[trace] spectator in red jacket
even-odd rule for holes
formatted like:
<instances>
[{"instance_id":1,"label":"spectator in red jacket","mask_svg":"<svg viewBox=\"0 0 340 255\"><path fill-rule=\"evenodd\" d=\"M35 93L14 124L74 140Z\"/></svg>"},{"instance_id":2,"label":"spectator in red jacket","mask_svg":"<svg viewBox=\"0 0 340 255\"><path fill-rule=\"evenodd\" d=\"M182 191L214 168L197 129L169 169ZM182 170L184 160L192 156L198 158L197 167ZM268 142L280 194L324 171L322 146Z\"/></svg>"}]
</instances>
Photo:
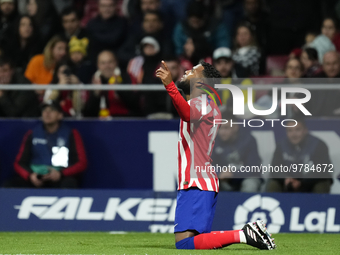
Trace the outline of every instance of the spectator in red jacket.
<instances>
[{"instance_id":1,"label":"spectator in red jacket","mask_svg":"<svg viewBox=\"0 0 340 255\"><path fill-rule=\"evenodd\" d=\"M24 187L47 188L77 188L79 185L79 180L80 174L87 168L87 160L83 143L80 135L78 131L69 127L62 122L63 116L60 104L54 101L49 101L42 106L42 123L30 130L25 135L14 164L14 168L19 177L8 183L4 186L11 187Z\"/></svg>"}]
</instances>

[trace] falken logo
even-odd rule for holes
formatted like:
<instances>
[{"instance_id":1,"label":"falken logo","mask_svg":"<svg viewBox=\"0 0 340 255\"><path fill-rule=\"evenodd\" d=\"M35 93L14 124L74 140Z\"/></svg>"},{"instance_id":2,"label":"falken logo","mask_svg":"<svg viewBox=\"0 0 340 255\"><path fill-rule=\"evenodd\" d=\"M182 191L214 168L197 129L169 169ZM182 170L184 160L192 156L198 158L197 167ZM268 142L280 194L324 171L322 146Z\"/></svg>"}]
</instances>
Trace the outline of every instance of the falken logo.
<instances>
[{"instance_id":1,"label":"falken logo","mask_svg":"<svg viewBox=\"0 0 340 255\"><path fill-rule=\"evenodd\" d=\"M266 224L268 222L267 215L264 211L268 211L270 218L270 222L267 226L268 232L273 233L279 233L281 226L285 224L285 217L283 212L279 205L280 205L280 202L273 198L265 196L261 197L261 195L255 195L246 200L243 204L238 206L235 211L234 218L234 229L241 229L248 221L253 222L259 219L263 220ZM262 211L254 211L258 209Z\"/></svg>"},{"instance_id":2,"label":"falken logo","mask_svg":"<svg viewBox=\"0 0 340 255\"><path fill-rule=\"evenodd\" d=\"M18 215L18 219L27 220L33 215L42 220L88 220L101 221L99 220L111 221L115 220L117 214L125 221L168 221L173 222L175 213L176 203L176 199L164 198L160 198L156 199L152 198L129 198L123 201L119 198L109 198L105 207L105 211L101 212L95 212L91 211L93 201L93 197L63 197L59 198L55 196L31 196L24 199L20 205L14 206L15 209L19 209ZM130 212L135 206L138 206L134 213Z\"/></svg>"}]
</instances>

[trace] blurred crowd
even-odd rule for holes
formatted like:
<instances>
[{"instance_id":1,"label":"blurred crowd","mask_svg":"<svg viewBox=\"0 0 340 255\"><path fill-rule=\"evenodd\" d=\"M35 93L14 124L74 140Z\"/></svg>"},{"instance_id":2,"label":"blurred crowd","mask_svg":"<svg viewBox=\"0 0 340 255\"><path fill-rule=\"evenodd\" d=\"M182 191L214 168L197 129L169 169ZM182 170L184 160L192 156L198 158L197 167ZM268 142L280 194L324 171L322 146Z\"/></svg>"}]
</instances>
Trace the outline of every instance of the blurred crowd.
<instances>
[{"instance_id":1,"label":"blurred crowd","mask_svg":"<svg viewBox=\"0 0 340 255\"><path fill-rule=\"evenodd\" d=\"M221 73L225 83L232 82L237 83L239 78L266 77L281 77L284 83L301 84L301 78L340 78L340 34L338 30L338 20L340 16L340 1L336 0L242 0L63 0L0 0L0 84L55 84L105 84L109 85L124 84L160 84L160 80L155 77L155 72L163 58L171 70L174 81L178 81L186 69L191 69L201 60L213 64ZM59 102L65 117L91 117L140 116L152 118L171 118L176 112L165 92L125 91L115 91L113 86L111 91L71 91L49 90L27 91L0 91L0 117L37 117L41 115L40 105L50 100ZM314 116L336 116L340 115L339 90L320 90L312 92L312 99L308 107ZM263 93L254 97L260 107L267 107L271 99L271 93ZM223 94L223 104L228 104L229 95Z\"/></svg>"}]
</instances>

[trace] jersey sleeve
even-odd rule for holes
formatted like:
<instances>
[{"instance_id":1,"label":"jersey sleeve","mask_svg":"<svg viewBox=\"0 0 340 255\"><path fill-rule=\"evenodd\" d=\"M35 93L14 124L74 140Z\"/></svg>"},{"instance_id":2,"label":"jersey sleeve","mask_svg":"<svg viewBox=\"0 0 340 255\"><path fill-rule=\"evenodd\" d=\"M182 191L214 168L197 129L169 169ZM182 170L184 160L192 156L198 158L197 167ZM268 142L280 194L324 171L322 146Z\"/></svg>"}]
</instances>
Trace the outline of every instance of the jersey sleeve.
<instances>
[{"instance_id":1,"label":"jersey sleeve","mask_svg":"<svg viewBox=\"0 0 340 255\"><path fill-rule=\"evenodd\" d=\"M174 83L175 82L172 82L166 86L165 87L168 93L171 98L174 105L181 119L186 122L201 120L202 116L201 112L199 111L199 107L197 107L197 103L191 103L189 104L183 97L178 90Z\"/></svg>"}]
</instances>

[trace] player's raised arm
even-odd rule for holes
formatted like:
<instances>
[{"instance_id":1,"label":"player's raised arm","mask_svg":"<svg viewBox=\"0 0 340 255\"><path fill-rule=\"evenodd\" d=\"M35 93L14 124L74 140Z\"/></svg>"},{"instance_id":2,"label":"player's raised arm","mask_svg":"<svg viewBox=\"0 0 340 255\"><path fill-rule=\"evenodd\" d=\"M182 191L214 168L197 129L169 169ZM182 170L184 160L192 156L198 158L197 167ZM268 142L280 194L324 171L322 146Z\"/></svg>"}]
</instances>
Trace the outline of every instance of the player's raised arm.
<instances>
[{"instance_id":1,"label":"player's raised arm","mask_svg":"<svg viewBox=\"0 0 340 255\"><path fill-rule=\"evenodd\" d=\"M182 96L179 92L172 79L171 73L168 68L165 62L163 60L162 62L162 66L158 69L156 71L156 77L160 78L166 89L169 95L170 96L175 107L182 120L188 122L190 121L190 107L188 103Z\"/></svg>"}]
</instances>

